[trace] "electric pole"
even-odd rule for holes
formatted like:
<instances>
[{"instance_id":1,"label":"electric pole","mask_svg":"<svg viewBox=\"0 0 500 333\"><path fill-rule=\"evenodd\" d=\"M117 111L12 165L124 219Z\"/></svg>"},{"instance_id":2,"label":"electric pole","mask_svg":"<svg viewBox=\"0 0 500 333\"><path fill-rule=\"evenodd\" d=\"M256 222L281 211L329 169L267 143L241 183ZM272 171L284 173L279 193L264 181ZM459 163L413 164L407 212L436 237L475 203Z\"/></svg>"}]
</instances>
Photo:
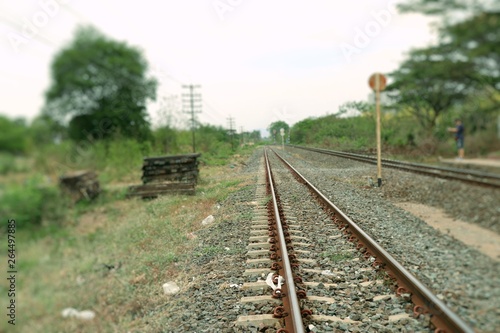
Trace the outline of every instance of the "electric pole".
<instances>
[{"instance_id":1,"label":"electric pole","mask_svg":"<svg viewBox=\"0 0 500 333\"><path fill-rule=\"evenodd\" d=\"M191 115L190 121L191 123L192 137L192 141L193 153L197 152L196 151L195 139L196 119L196 114L201 113L201 93L195 94L195 90L202 87L199 85L183 85L182 88L184 89L188 89L188 94L182 94L183 108L183 112Z\"/></svg>"},{"instance_id":2,"label":"electric pole","mask_svg":"<svg viewBox=\"0 0 500 333\"><path fill-rule=\"evenodd\" d=\"M240 126L240 133L241 137L240 142L241 146L244 146L245 144L245 139L244 130L243 126Z\"/></svg>"},{"instance_id":3,"label":"electric pole","mask_svg":"<svg viewBox=\"0 0 500 333\"><path fill-rule=\"evenodd\" d=\"M226 120L228 120L229 128L228 133L229 131L231 145L233 152L234 150L234 144L233 139L234 133L237 131L234 128L235 124L234 122L234 118L230 117Z\"/></svg>"}]
</instances>

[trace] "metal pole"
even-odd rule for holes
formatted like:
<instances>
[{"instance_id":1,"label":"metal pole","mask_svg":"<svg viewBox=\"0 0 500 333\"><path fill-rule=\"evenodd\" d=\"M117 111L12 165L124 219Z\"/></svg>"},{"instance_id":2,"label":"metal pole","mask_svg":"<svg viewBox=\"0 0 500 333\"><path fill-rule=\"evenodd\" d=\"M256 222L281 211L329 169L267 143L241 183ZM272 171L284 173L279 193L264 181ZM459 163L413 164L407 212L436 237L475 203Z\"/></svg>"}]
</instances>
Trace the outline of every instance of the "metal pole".
<instances>
[{"instance_id":1,"label":"metal pole","mask_svg":"<svg viewBox=\"0 0 500 333\"><path fill-rule=\"evenodd\" d=\"M376 125L377 147L377 170L378 186L380 187L382 184L382 179L381 156L381 145L380 110L380 75L376 73L375 82L376 104Z\"/></svg>"}]
</instances>

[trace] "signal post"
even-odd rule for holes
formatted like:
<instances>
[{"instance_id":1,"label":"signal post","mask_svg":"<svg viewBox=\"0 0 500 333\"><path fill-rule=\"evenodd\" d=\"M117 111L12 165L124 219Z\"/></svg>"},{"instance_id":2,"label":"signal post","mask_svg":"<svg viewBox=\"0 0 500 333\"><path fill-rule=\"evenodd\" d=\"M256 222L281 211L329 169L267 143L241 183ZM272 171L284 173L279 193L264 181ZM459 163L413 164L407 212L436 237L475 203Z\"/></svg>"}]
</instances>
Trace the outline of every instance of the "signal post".
<instances>
[{"instance_id":1,"label":"signal post","mask_svg":"<svg viewBox=\"0 0 500 333\"><path fill-rule=\"evenodd\" d=\"M377 170L378 186L380 187L382 184L382 178L381 155L381 132L380 117L381 119L380 112L380 91L384 90L386 86L386 82L387 82L386 78L383 74L379 73L374 73L376 74L371 75L369 79L369 85L375 93L376 105L376 129L377 151Z\"/></svg>"}]
</instances>

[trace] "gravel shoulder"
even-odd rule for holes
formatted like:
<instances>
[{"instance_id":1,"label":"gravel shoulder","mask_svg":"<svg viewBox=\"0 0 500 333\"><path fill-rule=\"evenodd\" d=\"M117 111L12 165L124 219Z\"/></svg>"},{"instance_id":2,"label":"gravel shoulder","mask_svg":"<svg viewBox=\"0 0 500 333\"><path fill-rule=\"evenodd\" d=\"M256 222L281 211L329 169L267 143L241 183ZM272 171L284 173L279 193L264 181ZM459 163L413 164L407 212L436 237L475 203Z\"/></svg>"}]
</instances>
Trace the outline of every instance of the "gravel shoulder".
<instances>
[{"instance_id":1,"label":"gravel shoulder","mask_svg":"<svg viewBox=\"0 0 500 333\"><path fill-rule=\"evenodd\" d=\"M405 202L397 203L396 201L395 205L407 211L421 219L434 228L438 230L443 234L447 234L453 237L467 245L475 249L494 260L500 261L500 235L494 232L475 224L471 224L466 222L449 217L442 209L417 203Z\"/></svg>"},{"instance_id":2,"label":"gravel shoulder","mask_svg":"<svg viewBox=\"0 0 500 333\"><path fill-rule=\"evenodd\" d=\"M241 312L241 306L239 302L244 293L241 287L245 280L243 274L245 266L247 248L250 231L250 224L255 206L255 195L257 176L262 150L258 149L245 164L245 168L240 171L249 178L251 184L231 194L224 202L220 203L220 207L214 216L215 220L212 224L194 234L196 245L188 260L177 265L182 272L176 281L181 289L180 293L170 297L164 309L154 315L163 317L158 326L152 327L149 332L231 332L237 331L235 323Z\"/></svg>"}]
</instances>

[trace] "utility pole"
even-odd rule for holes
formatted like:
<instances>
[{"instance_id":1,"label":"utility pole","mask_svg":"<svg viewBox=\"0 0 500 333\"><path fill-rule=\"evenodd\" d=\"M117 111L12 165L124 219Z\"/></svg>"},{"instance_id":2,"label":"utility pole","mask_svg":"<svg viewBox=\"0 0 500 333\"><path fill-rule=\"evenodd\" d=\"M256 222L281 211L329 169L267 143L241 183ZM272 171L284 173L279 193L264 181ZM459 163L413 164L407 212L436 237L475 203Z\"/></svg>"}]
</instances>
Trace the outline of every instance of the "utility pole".
<instances>
[{"instance_id":1,"label":"utility pole","mask_svg":"<svg viewBox=\"0 0 500 333\"><path fill-rule=\"evenodd\" d=\"M195 94L195 90L202 87L199 85L183 85L182 88L184 89L188 89L188 94L182 94L183 108L183 112L191 115L190 121L191 123L192 137L192 141L193 153L197 152L196 151L195 138L196 118L196 114L201 113L201 94Z\"/></svg>"},{"instance_id":2,"label":"utility pole","mask_svg":"<svg viewBox=\"0 0 500 333\"><path fill-rule=\"evenodd\" d=\"M234 144L233 139L234 133L237 131L234 128L235 124L234 122L234 118L230 117L226 120L228 120L229 130L228 130L230 137L231 146L233 151L234 151Z\"/></svg>"}]
</instances>

